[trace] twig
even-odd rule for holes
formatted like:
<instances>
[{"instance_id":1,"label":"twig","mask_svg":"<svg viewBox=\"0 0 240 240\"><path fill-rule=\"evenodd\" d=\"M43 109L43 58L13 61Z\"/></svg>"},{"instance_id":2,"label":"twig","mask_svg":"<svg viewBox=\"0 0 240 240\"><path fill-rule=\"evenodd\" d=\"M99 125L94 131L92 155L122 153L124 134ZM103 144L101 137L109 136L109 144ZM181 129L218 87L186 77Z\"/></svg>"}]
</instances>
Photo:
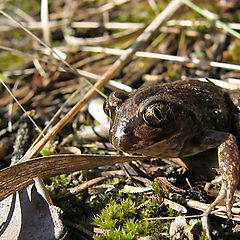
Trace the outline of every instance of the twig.
<instances>
[{"instance_id":1,"label":"twig","mask_svg":"<svg viewBox=\"0 0 240 240\"><path fill-rule=\"evenodd\" d=\"M114 0L116 1L112 1L107 3L103 5L98 8L97 7L97 12L100 13L102 13L110 10L117 6L121 5L130 1L131 0Z\"/></svg>"},{"instance_id":2,"label":"twig","mask_svg":"<svg viewBox=\"0 0 240 240\"><path fill-rule=\"evenodd\" d=\"M51 33L49 27L49 23L48 25L49 21L48 18L49 18L48 9L48 0L41 0L41 24L43 32L43 37L46 43L49 45L51 44Z\"/></svg>"},{"instance_id":3,"label":"twig","mask_svg":"<svg viewBox=\"0 0 240 240\"><path fill-rule=\"evenodd\" d=\"M64 20L54 21L50 21L48 22L48 26L49 30L56 30L64 26L67 26L70 22L69 20L63 19ZM26 22L21 22L21 24L25 26L25 27L31 31L38 31L42 30L41 22L35 21L30 21ZM6 26L1 26L0 32L3 33L11 32L13 30L17 30L16 27L10 26L12 27Z\"/></svg>"},{"instance_id":4,"label":"twig","mask_svg":"<svg viewBox=\"0 0 240 240\"><path fill-rule=\"evenodd\" d=\"M165 24L170 27L173 26L190 27L197 27L201 26L208 27L208 28L214 26L213 24L205 21L201 21L197 20L196 21L188 20L170 20ZM229 27L229 28L233 29L238 30L240 29L240 23L226 23ZM221 27L216 22L215 26L219 28Z\"/></svg>"},{"instance_id":5,"label":"twig","mask_svg":"<svg viewBox=\"0 0 240 240\"><path fill-rule=\"evenodd\" d=\"M72 28L98 28L103 27L106 29L142 29L146 27L147 26L143 23L134 23L128 22L130 23L120 22L108 22L106 23L89 21L75 22L77 21L71 22L67 19L61 19L63 20L55 21L53 20L48 22L48 26L51 31L56 30L62 27L66 26L70 23ZM186 20L170 20L166 22L166 26L169 27L177 26L184 27L196 27L203 26L209 28L215 26L219 29L220 27L219 23L213 24L209 22L203 21L196 20L198 21ZM38 31L42 29L41 22L35 21L30 21L26 22L21 22L26 28L32 31ZM230 23L226 23L231 29L238 30L240 29L240 23L236 23L232 22ZM16 28L7 26L1 26L0 32L6 32L14 30L16 30ZM159 31L167 31L166 27L162 27Z\"/></svg>"},{"instance_id":6,"label":"twig","mask_svg":"<svg viewBox=\"0 0 240 240\"><path fill-rule=\"evenodd\" d=\"M55 196L55 197L57 200L61 200L66 199L74 195L76 195L84 190L85 190L93 186L106 179L106 177L98 177L94 178L78 185L69 189L68 191L61 193Z\"/></svg>"},{"instance_id":7,"label":"twig","mask_svg":"<svg viewBox=\"0 0 240 240\"><path fill-rule=\"evenodd\" d=\"M72 22L71 25L72 28L98 28L103 27L106 29L138 29L146 27L147 26L143 23L136 23L118 22L108 22L104 23L98 22L93 22L83 21L81 22Z\"/></svg>"},{"instance_id":8,"label":"twig","mask_svg":"<svg viewBox=\"0 0 240 240\"><path fill-rule=\"evenodd\" d=\"M107 36L98 37L90 38L83 38L75 37L68 34L70 33L64 34L64 35L66 42L71 45L106 45L113 44L119 42L128 40L142 32L142 29L129 29L122 32L121 32Z\"/></svg>"},{"instance_id":9,"label":"twig","mask_svg":"<svg viewBox=\"0 0 240 240\"><path fill-rule=\"evenodd\" d=\"M240 65L224 63L212 61L205 61L198 59L191 59L187 57L176 56L165 54L154 53L138 51L135 54L136 56L141 57L148 58L152 58L164 60L180 62L189 64L190 63L195 65L204 66L214 67L228 69L240 71ZM115 55L121 55L128 50L113 49L109 48L97 47L87 46L83 46L78 48L83 51L95 52L98 52Z\"/></svg>"},{"instance_id":10,"label":"twig","mask_svg":"<svg viewBox=\"0 0 240 240\"><path fill-rule=\"evenodd\" d=\"M174 220L179 216L174 216L176 217L163 217L149 218L143 219L143 221L150 221L165 220ZM186 216L182 216L180 217L187 218L199 218L203 216L203 214L199 215L194 215Z\"/></svg>"},{"instance_id":11,"label":"twig","mask_svg":"<svg viewBox=\"0 0 240 240\"><path fill-rule=\"evenodd\" d=\"M0 81L2 84L6 89L11 96L18 105L22 110L28 117L35 127L41 132L41 130L37 124L35 122L29 113L30 112L27 112L15 97L12 93L8 86L7 86L1 77L0 76Z\"/></svg>"},{"instance_id":12,"label":"twig","mask_svg":"<svg viewBox=\"0 0 240 240\"><path fill-rule=\"evenodd\" d=\"M155 13L155 14L159 14L160 11L159 10L157 4L155 0L148 0L148 2L152 9Z\"/></svg>"}]
</instances>

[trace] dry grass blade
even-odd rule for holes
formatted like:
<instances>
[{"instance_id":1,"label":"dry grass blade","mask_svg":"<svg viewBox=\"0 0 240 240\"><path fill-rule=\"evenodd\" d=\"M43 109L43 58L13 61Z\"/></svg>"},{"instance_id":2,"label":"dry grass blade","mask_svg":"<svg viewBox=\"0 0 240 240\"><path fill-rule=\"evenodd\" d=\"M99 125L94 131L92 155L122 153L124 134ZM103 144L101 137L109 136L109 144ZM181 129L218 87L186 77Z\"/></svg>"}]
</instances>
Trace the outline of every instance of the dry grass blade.
<instances>
[{"instance_id":1,"label":"dry grass blade","mask_svg":"<svg viewBox=\"0 0 240 240\"><path fill-rule=\"evenodd\" d=\"M72 22L71 25L74 28L96 28L103 27L107 29L130 29L135 28L139 29L140 28L144 28L146 25L142 23L137 23L113 22L99 23L101 22L89 22L83 21L85 22Z\"/></svg>"},{"instance_id":2,"label":"dry grass blade","mask_svg":"<svg viewBox=\"0 0 240 240\"><path fill-rule=\"evenodd\" d=\"M50 31L56 30L60 28L68 25L69 23L69 21L65 19L58 21L49 21L48 23L48 27ZM35 21L30 21L26 23L24 23L26 28L32 31L38 31L42 30L41 22ZM3 26L0 30L1 33L4 34L10 33L14 30L15 31L21 31L16 28L7 26Z\"/></svg>"},{"instance_id":3,"label":"dry grass blade","mask_svg":"<svg viewBox=\"0 0 240 240\"><path fill-rule=\"evenodd\" d=\"M240 71L240 66L235 64L231 64L219 62L211 61L205 61L198 59L192 59L187 57L177 56L172 55L155 53L138 51L135 54L136 56L144 58L160 59L163 60L179 62L188 64L192 64L196 65L213 67L227 69L235 70ZM115 49L99 47L86 46L79 47L79 49L83 51L96 52L100 52L115 55L120 55L124 54L126 50Z\"/></svg>"},{"instance_id":4,"label":"dry grass blade","mask_svg":"<svg viewBox=\"0 0 240 240\"><path fill-rule=\"evenodd\" d=\"M137 35L143 31L142 29L128 29L123 32L117 33L110 36L97 37L93 38L78 38L71 36L66 35L65 38L68 43L69 44L74 46L77 45L97 45L97 46L101 45L103 46L120 42L125 41L137 36Z\"/></svg>"},{"instance_id":5,"label":"dry grass blade","mask_svg":"<svg viewBox=\"0 0 240 240\"><path fill-rule=\"evenodd\" d=\"M210 205L205 203L204 203L194 200L188 200L187 203L188 206L195 209L200 210L204 212L207 208ZM226 211L226 207L224 206L216 206L216 210L211 213L219 217L227 219ZM232 215L232 220L236 221L240 221L240 219L239 215L240 209L239 207L235 207L235 204L233 204L232 212L233 216Z\"/></svg>"},{"instance_id":6,"label":"dry grass blade","mask_svg":"<svg viewBox=\"0 0 240 240\"><path fill-rule=\"evenodd\" d=\"M55 176L59 174L72 172L78 170L82 170L91 168L95 168L101 166L129 161L143 160L148 158L144 157L134 156L119 156L111 155L107 156L95 155L77 155L68 154L64 155L59 155L53 156L41 157L22 163L0 170L0 201L17 191L20 190L33 182L33 178L39 177L44 178Z\"/></svg>"},{"instance_id":7,"label":"dry grass blade","mask_svg":"<svg viewBox=\"0 0 240 240\"><path fill-rule=\"evenodd\" d=\"M41 131L41 130L35 122L31 116L23 107L15 97L14 95L5 83L1 77L0 76L0 81L2 84L6 89L14 100L23 111L28 117L35 127L40 131Z\"/></svg>"},{"instance_id":8,"label":"dry grass blade","mask_svg":"<svg viewBox=\"0 0 240 240\"><path fill-rule=\"evenodd\" d=\"M181 20L170 20L165 24L168 26L173 26L190 27L194 26L197 27L202 26L210 28L210 27L214 26L213 24L209 22L203 21ZM227 23L228 27L233 29L238 30L240 29L240 24L238 23ZM220 28L220 26L216 23L215 27Z\"/></svg>"},{"instance_id":9,"label":"dry grass blade","mask_svg":"<svg viewBox=\"0 0 240 240\"><path fill-rule=\"evenodd\" d=\"M41 3L41 20L43 31L43 36L45 41L49 46L51 42L51 38L49 26L48 22L49 24L48 7L48 0L42 0Z\"/></svg>"}]
</instances>

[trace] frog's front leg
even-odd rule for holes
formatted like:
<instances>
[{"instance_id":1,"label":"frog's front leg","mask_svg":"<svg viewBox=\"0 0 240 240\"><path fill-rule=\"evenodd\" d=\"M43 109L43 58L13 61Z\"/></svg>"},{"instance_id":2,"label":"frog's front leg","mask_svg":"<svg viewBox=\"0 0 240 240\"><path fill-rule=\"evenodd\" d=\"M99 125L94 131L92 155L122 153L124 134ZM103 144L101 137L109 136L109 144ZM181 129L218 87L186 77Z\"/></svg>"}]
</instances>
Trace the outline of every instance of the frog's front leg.
<instances>
[{"instance_id":1,"label":"frog's front leg","mask_svg":"<svg viewBox=\"0 0 240 240\"><path fill-rule=\"evenodd\" d=\"M239 182L239 170L240 160L239 151L236 140L235 136L229 133L215 131L211 130L207 130L205 133L205 141L204 139L205 144L210 143L210 145L215 143L218 148L218 155L219 169L220 177L216 180L213 181L213 183L220 182L221 184L221 189L217 197L211 205L207 209L204 213L204 217L208 216L217 204L218 205L225 197L226 199L226 211L228 218L231 218L231 213L232 201L234 193Z\"/></svg>"}]
</instances>

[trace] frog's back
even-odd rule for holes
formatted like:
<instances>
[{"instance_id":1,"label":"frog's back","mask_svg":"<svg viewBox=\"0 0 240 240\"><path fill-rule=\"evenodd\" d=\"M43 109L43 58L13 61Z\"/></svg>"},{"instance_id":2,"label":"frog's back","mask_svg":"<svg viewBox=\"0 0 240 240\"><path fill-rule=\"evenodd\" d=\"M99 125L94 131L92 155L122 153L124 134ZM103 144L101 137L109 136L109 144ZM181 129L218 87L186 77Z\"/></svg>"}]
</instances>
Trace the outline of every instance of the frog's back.
<instances>
[{"instance_id":1,"label":"frog's back","mask_svg":"<svg viewBox=\"0 0 240 240\"><path fill-rule=\"evenodd\" d=\"M233 129L232 133L236 136L239 141L240 139L240 89L236 89L232 90L228 90L228 95L232 104L235 105L231 108L233 108L231 112L233 113L231 114L233 119L232 121L233 123Z\"/></svg>"},{"instance_id":2,"label":"frog's back","mask_svg":"<svg viewBox=\"0 0 240 240\"><path fill-rule=\"evenodd\" d=\"M235 106L229 96L227 91L209 82L204 82L196 80L184 80L170 83L166 83L159 86L149 86L149 89L145 93L146 95L150 95L154 94L160 96L162 100L168 102L175 103L192 113L200 127L203 128L221 131L234 132L232 123L233 123L232 112L240 112Z\"/></svg>"}]
</instances>

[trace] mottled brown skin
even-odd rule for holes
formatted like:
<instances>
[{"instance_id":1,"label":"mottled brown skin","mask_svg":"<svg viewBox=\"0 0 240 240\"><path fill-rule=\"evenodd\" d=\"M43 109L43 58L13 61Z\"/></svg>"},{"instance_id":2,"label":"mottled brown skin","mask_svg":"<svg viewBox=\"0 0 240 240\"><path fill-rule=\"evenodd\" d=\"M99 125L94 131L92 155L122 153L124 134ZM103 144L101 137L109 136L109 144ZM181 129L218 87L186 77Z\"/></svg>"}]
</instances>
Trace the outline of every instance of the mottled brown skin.
<instances>
[{"instance_id":1,"label":"mottled brown skin","mask_svg":"<svg viewBox=\"0 0 240 240\"><path fill-rule=\"evenodd\" d=\"M123 152L132 153L138 153L148 156L171 157L169 158L179 157L181 158L195 155L206 150L214 148L218 148L218 157L220 177L218 178L222 185L221 190L216 199L205 212L206 217L222 199L226 198L227 216L231 218L231 203L233 195L239 181L239 173L240 157L236 139L240 139L240 127L239 123L240 109L235 105L239 103L239 91L232 95L228 91L214 85L213 83L194 80L188 80L186 81L179 81L157 85L143 86L128 95L114 92L109 97L105 105L105 111L111 116L110 136L110 140L115 147Z\"/></svg>"}]
</instances>

